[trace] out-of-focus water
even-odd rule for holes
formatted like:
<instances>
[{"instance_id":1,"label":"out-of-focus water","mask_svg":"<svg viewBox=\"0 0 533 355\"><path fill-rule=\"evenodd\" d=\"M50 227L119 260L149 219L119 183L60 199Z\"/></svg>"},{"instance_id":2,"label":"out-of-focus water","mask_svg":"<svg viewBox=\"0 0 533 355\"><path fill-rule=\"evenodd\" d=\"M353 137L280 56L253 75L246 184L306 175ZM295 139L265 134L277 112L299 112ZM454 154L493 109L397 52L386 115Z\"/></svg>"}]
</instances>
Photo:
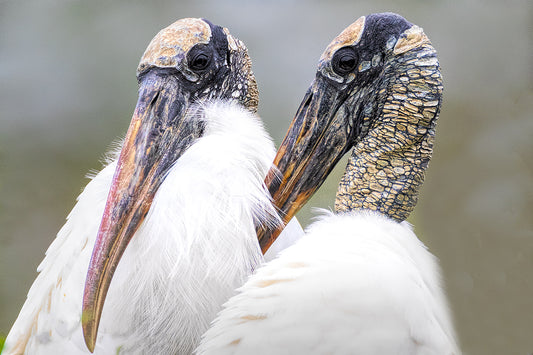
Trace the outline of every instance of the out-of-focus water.
<instances>
[{"instance_id":1,"label":"out-of-focus water","mask_svg":"<svg viewBox=\"0 0 533 355\"><path fill-rule=\"evenodd\" d=\"M158 30L183 17L203 17L226 27L249 47L260 89L260 113L278 144L316 69L317 59L330 40L359 16L374 12L393 11L424 28L439 53L445 84L445 100L438 128L436 148L417 210L411 219L419 236L440 259L464 354L528 354L533 352L533 64L533 26L531 1L518 1L358 1L334 2L277 1L223 2L214 0L191 3L172 1L103 1L85 2L72 0L26 1L0 0L0 283L0 333L7 333L36 274L35 270L87 180L85 174L100 167L99 161L113 141L126 131L136 100L135 66L149 41ZM311 206L330 207L342 169L341 165L299 216L307 224Z\"/></svg>"}]
</instances>

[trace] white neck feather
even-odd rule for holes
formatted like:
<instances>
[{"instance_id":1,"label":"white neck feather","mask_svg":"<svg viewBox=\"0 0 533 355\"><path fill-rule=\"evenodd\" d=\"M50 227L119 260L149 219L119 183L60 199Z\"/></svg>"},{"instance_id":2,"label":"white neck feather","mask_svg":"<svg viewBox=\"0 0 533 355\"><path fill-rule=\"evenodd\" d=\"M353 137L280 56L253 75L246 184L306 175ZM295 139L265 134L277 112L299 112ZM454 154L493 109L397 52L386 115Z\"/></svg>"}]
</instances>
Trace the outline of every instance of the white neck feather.
<instances>
[{"instance_id":1,"label":"white neck feather","mask_svg":"<svg viewBox=\"0 0 533 355\"><path fill-rule=\"evenodd\" d=\"M124 333L131 334L126 352L153 353L190 353L220 308L221 304L233 294L235 288L243 284L246 278L263 259L257 242L254 223L278 223L277 215L263 186L263 180L274 156L274 146L257 116L236 105L218 102L202 106L193 114L206 121L206 132L174 165L157 192L148 215L129 245L116 271L103 312L101 327L111 324L124 324Z\"/></svg>"}]
</instances>

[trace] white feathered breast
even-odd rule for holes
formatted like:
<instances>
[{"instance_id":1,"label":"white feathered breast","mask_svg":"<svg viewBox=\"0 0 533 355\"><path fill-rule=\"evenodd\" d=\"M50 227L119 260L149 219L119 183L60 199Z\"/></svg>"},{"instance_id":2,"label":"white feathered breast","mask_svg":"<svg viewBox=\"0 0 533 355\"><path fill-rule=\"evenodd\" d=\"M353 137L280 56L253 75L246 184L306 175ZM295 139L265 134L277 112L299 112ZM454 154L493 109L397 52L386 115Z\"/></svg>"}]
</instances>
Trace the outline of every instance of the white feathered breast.
<instances>
[{"instance_id":1,"label":"white feathered breast","mask_svg":"<svg viewBox=\"0 0 533 355\"><path fill-rule=\"evenodd\" d=\"M253 223L280 223L263 185L263 180L274 156L274 146L258 117L234 104L217 102L204 105L191 114L205 121L206 127L203 137L197 140L173 166L155 196L148 214L126 250L112 281L103 311L95 354L109 354L119 350L129 353L190 353L224 301L230 297L262 259ZM86 187L39 268L40 272L29 293L28 298L6 341L7 354L23 351L34 354L87 354L80 325L82 295L86 272L116 163L113 162L100 172Z\"/></svg>"}]
</instances>

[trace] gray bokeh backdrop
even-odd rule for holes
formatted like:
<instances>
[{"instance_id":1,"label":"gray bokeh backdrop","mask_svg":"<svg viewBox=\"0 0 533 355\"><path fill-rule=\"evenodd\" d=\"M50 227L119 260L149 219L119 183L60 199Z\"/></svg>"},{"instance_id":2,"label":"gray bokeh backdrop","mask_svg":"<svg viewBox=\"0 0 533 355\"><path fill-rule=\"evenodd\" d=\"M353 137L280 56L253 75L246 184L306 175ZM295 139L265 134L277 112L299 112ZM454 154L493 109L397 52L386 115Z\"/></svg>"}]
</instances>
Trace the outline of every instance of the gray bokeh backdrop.
<instances>
[{"instance_id":1,"label":"gray bokeh backdrop","mask_svg":"<svg viewBox=\"0 0 533 355\"><path fill-rule=\"evenodd\" d=\"M148 42L159 29L182 17L204 17L227 28L246 43L252 56L260 91L260 113L278 145L315 71L319 55L332 38L359 16L374 12L395 11L424 28L439 52L445 83L445 102L438 127L436 149L416 212L410 219L420 237L440 259L464 354L530 354L533 350L533 95L533 15L531 1L368 1L194 1L142 1L0 0L0 333L7 333L36 274L35 270L87 180L85 174L100 167L99 161L114 140L125 133L136 101L135 67ZM332 206L336 185L344 167L340 167L308 206ZM306 224L312 212L307 208L299 215Z\"/></svg>"}]
</instances>

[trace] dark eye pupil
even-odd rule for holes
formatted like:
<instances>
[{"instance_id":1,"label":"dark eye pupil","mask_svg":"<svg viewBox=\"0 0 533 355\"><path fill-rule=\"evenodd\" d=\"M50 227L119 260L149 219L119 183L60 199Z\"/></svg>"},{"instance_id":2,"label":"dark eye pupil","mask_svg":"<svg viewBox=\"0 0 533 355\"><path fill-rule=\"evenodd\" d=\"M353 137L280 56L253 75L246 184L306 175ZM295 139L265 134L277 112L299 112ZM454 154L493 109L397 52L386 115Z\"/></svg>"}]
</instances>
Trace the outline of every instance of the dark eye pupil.
<instances>
[{"instance_id":1,"label":"dark eye pupil","mask_svg":"<svg viewBox=\"0 0 533 355\"><path fill-rule=\"evenodd\" d=\"M354 57L349 55L345 55L341 57L339 61L339 67L343 70L347 71L351 71L355 67L356 61Z\"/></svg>"},{"instance_id":2,"label":"dark eye pupil","mask_svg":"<svg viewBox=\"0 0 533 355\"><path fill-rule=\"evenodd\" d=\"M353 48L349 47L345 47L338 50L334 55L332 61L333 70L340 75L345 75L353 71L356 67L358 62L358 58L356 53Z\"/></svg>"},{"instance_id":3,"label":"dark eye pupil","mask_svg":"<svg viewBox=\"0 0 533 355\"><path fill-rule=\"evenodd\" d=\"M191 65L192 69L196 70L200 70L204 69L208 66L209 62L209 58L206 54L202 53L201 53L194 57L194 58Z\"/></svg>"}]
</instances>

